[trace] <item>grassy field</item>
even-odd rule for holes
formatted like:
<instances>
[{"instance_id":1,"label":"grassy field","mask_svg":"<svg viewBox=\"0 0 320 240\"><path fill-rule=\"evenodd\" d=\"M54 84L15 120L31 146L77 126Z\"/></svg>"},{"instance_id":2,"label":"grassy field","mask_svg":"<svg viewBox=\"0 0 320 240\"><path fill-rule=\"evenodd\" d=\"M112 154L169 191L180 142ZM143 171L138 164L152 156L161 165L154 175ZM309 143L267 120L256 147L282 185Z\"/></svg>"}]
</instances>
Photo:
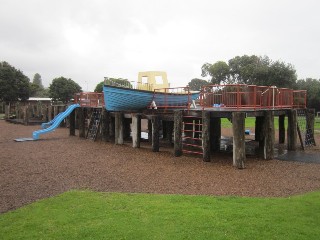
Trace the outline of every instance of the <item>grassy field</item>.
<instances>
[{"instance_id":1,"label":"grassy field","mask_svg":"<svg viewBox=\"0 0 320 240\"><path fill-rule=\"evenodd\" d=\"M172 195L101 193L86 191L71 191L52 198L42 200L14 211L0 215L0 239L148 239L309 239L319 239L320 233L320 192L315 192L288 198L259 198L225 197Z\"/></svg>"},{"instance_id":2,"label":"grassy field","mask_svg":"<svg viewBox=\"0 0 320 240\"><path fill-rule=\"evenodd\" d=\"M245 127L248 128L254 128L255 126L255 118L253 117L249 117L245 118ZM232 128L232 124L228 119L224 118L221 119L221 124L222 128ZM316 118L315 121L315 130L320 130L320 118ZM274 117L274 121L275 129L278 129L278 117ZM285 118L285 128L287 128L287 118Z\"/></svg>"}]
</instances>

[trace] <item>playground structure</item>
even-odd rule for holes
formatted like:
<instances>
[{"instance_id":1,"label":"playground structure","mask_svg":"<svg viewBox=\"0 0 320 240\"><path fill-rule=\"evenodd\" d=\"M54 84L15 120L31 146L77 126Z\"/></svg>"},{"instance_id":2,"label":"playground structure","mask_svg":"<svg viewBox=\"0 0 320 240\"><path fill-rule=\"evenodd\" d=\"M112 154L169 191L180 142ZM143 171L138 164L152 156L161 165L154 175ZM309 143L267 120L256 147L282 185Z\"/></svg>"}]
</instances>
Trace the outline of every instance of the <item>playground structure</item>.
<instances>
[{"instance_id":1,"label":"playground structure","mask_svg":"<svg viewBox=\"0 0 320 240\"><path fill-rule=\"evenodd\" d=\"M104 107L102 93L80 93L76 95L75 100L76 107L69 112L70 135L75 135L75 129L79 128L79 137L95 140L99 137L103 142L112 141L116 144L124 144L125 139L132 139L132 147L139 148L141 141L141 123L142 119L148 120L148 140L152 146L152 151L156 152L160 151L160 136L174 146L174 156L178 157L184 154L190 154L202 156L203 161L214 161L214 153L221 151L222 138L221 133L221 118L228 118L232 124L232 137L231 145L233 156L233 165L238 168L245 168L246 153L245 130L244 121L246 117L255 117L255 131L254 141L258 144L258 155L264 159L273 159L275 150L275 141L274 116L278 117L279 125L279 144L286 144L288 150L296 150L299 135L300 144L305 147L316 143L309 140L313 132L314 112L306 109L306 91L296 91L289 89L270 87L263 87L248 85L209 85L202 88L198 105L188 108L173 108L169 106L164 106L160 109L147 108L141 111L107 111ZM305 117L307 123L302 123L299 131L298 109L300 117ZM287 118L288 126L285 130L285 118ZM305 125L302 133L301 130L302 125Z\"/></svg>"}]
</instances>

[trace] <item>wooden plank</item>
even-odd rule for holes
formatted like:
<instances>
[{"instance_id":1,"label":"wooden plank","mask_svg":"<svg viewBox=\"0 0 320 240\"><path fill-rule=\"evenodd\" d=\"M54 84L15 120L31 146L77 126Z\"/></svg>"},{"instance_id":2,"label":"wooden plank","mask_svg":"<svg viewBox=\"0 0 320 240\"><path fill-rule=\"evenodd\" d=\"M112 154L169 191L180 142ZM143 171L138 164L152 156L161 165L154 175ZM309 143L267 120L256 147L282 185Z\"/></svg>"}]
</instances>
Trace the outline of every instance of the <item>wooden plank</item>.
<instances>
[{"instance_id":1,"label":"wooden plank","mask_svg":"<svg viewBox=\"0 0 320 240\"><path fill-rule=\"evenodd\" d=\"M297 124L297 130L299 138L300 143L302 150L305 150L304 143L302 137L302 135L300 129L299 124Z\"/></svg>"}]
</instances>

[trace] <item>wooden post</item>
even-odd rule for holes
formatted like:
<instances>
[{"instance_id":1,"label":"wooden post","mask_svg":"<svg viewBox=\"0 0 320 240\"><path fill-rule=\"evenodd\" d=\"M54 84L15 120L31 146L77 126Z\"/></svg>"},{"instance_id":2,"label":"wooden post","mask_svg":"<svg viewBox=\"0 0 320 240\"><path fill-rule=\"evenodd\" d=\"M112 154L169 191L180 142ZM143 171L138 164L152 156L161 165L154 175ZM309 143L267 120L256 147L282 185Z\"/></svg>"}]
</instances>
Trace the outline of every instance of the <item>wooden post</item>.
<instances>
[{"instance_id":1,"label":"wooden post","mask_svg":"<svg viewBox=\"0 0 320 240\"><path fill-rule=\"evenodd\" d=\"M159 117L157 115L153 115L155 116L152 116L152 151L155 152L159 152L159 137L160 139L159 132Z\"/></svg>"},{"instance_id":2,"label":"wooden post","mask_svg":"<svg viewBox=\"0 0 320 240\"><path fill-rule=\"evenodd\" d=\"M5 119L9 119L10 111L10 104L6 104L5 107Z\"/></svg>"},{"instance_id":3,"label":"wooden post","mask_svg":"<svg viewBox=\"0 0 320 240\"><path fill-rule=\"evenodd\" d=\"M167 138L169 143L171 144L173 143L172 138L174 126L174 122L172 121L167 121Z\"/></svg>"},{"instance_id":4,"label":"wooden post","mask_svg":"<svg viewBox=\"0 0 320 240\"><path fill-rule=\"evenodd\" d=\"M148 142L151 143L152 141L152 124L151 120L148 119Z\"/></svg>"},{"instance_id":5,"label":"wooden post","mask_svg":"<svg viewBox=\"0 0 320 240\"><path fill-rule=\"evenodd\" d=\"M58 113L64 112L66 108L66 106L58 106ZM66 127L66 125L67 119L63 119L65 120L61 121L60 126L61 127Z\"/></svg>"},{"instance_id":6,"label":"wooden post","mask_svg":"<svg viewBox=\"0 0 320 240\"><path fill-rule=\"evenodd\" d=\"M110 114L104 107L102 110L101 127L102 137L102 141L106 142L109 141L109 135L110 129L109 131L110 123Z\"/></svg>"},{"instance_id":7,"label":"wooden post","mask_svg":"<svg viewBox=\"0 0 320 240\"><path fill-rule=\"evenodd\" d=\"M111 116L110 117L109 132L110 140L115 138L115 118Z\"/></svg>"},{"instance_id":8,"label":"wooden post","mask_svg":"<svg viewBox=\"0 0 320 240\"><path fill-rule=\"evenodd\" d=\"M174 156L177 157L181 156L182 154L182 127L183 115L182 111L179 110L174 112Z\"/></svg>"},{"instance_id":9,"label":"wooden post","mask_svg":"<svg viewBox=\"0 0 320 240\"><path fill-rule=\"evenodd\" d=\"M69 128L69 135L71 136L75 136L75 110L74 110L70 113L69 120L70 125Z\"/></svg>"},{"instance_id":10,"label":"wooden post","mask_svg":"<svg viewBox=\"0 0 320 240\"><path fill-rule=\"evenodd\" d=\"M202 114L202 137L203 155L203 161L208 162L210 161L210 112L206 111L203 111Z\"/></svg>"},{"instance_id":11,"label":"wooden post","mask_svg":"<svg viewBox=\"0 0 320 240\"><path fill-rule=\"evenodd\" d=\"M290 150L294 151L296 150L297 138L297 111L293 109L292 110L288 110L287 115L288 113L288 121L287 138L287 149Z\"/></svg>"},{"instance_id":12,"label":"wooden post","mask_svg":"<svg viewBox=\"0 0 320 240\"><path fill-rule=\"evenodd\" d=\"M58 106L53 106L53 118L59 114L59 111L58 113L59 109Z\"/></svg>"},{"instance_id":13,"label":"wooden post","mask_svg":"<svg viewBox=\"0 0 320 240\"><path fill-rule=\"evenodd\" d=\"M86 134L85 136L85 112L84 114L85 109L82 107L76 109L79 120L79 137L81 138L85 138Z\"/></svg>"},{"instance_id":14,"label":"wooden post","mask_svg":"<svg viewBox=\"0 0 320 240\"><path fill-rule=\"evenodd\" d=\"M52 116L52 105L50 105L46 108L48 108L47 115L48 113L48 118L47 116L48 121L51 121L53 119Z\"/></svg>"},{"instance_id":15,"label":"wooden post","mask_svg":"<svg viewBox=\"0 0 320 240\"><path fill-rule=\"evenodd\" d=\"M263 150L264 150L263 158L267 160L269 160L273 159L274 155L274 113L271 111L265 111L264 126L263 133L264 131L264 146Z\"/></svg>"},{"instance_id":16,"label":"wooden post","mask_svg":"<svg viewBox=\"0 0 320 240\"><path fill-rule=\"evenodd\" d=\"M26 105L24 109L24 125L28 125L29 124L30 112L29 105Z\"/></svg>"},{"instance_id":17,"label":"wooden post","mask_svg":"<svg viewBox=\"0 0 320 240\"><path fill-rule=\"evenodd\" d=\"M285 115L281 115L278 117L279 133L279 144L284 144L285 142Z\"/></svg>"},{"instance_id":18,"label":"wooden post","mask_svg":"<svg viewBox=\"0 0 320 240\"><path fill-rule=\"evenodd\" d=\"M124 144L124 117L123 113L119 112L116 112L115 115L115 144L120 144L118 145Z\"/></svg>"},{"instance_id":19,"label":"wooden post","mask_svg":"<svg viewBox=\"0 0 320 240\"><path fill-rule=\"evenodd\" d=\"M221 132L221 118L211 118L210 123L210 133L211 145L211 149L213 152L217 152L220 150Z\"/></svg>"},{"instance_id":20,"label":"wooden post","mask_svg":"<svg viewBox=\"0 0 320 240\"><path fill-rule=\"evenodd\" d=\"M140 148L141 132L141 115L139 114L133 114L132 117L132 143L134 148Z\"/></svg>"},{"instance_id":21,"label":"wooden post","mask_svg":"<svg viewBox=\"0 0 320 240\"><path fill-rule=\"evenodd\" d=\"M232 119L233 139L233 166L238 167L236 168L241 169L245 168L245 164L244 164L246 159L245 148L245 113L241 112L233 112L232 115Z\"/></svg>"}]
</instances>

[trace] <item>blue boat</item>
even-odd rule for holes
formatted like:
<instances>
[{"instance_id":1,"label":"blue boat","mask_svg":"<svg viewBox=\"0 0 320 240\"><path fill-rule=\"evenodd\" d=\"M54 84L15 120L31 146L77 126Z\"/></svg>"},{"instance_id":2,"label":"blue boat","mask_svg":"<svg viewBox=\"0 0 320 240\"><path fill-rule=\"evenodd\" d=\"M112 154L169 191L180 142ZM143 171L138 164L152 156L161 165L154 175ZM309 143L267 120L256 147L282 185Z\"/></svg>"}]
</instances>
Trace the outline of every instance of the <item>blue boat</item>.
<instances>
[{"instance_id":1,"label":"blue boat","mask_svg":"<svg viewBox=\"0 0 320 240\"><path fill-rule=\"evenodd\" d=\"M108 111L137 111L149 108L186 108L195 100L199 97L199 92L193 93L189 92L187 88L168 88L170 87L167 81L165 72L140 72L136 88L134 88L129 82L128 86L119 86L119 84L115 84L105 81L103 89L105 106ZM162 82L158 84L157 77L158 76L162 77ZM173 92L178 89L179 89L179 92ZM145 77L147 81L143 81Z\"/></svg>"}]
</instances>

